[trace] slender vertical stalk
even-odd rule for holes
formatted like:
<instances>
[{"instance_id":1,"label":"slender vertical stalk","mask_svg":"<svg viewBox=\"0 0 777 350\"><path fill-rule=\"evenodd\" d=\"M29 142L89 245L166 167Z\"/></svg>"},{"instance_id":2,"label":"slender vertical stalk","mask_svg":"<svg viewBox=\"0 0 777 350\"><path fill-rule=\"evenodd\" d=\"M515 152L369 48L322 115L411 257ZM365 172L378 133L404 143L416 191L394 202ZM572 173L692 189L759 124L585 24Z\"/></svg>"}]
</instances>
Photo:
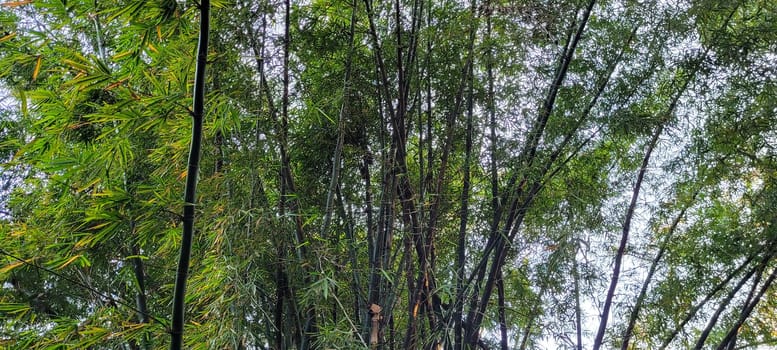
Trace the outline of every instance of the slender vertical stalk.
<instances>
[{"instance_id":1,"label":"slender vertical stalk","mask_svg":"<svg viewBox=\"0 0 777 350\"><path fill-rule=\"evenodd\" d=\"M336 187L336 195L338 203L338 214L345 224L345 234L348 241L348 256L351 265L352 279L350 283L352 289L355 294L354 301L354 307L355 315L362 315L362 310L366 315L367 302L361 290L361 279L359 271L357 247L357 239L355 233L355 227L352 210L350 205L346 211L345 199L342 193L341 184L338 183ZM367 329L365 327L361 329Z\"/></svg>"},{"instance_id":2,"label":"slender vertical stalk","mask_svg":"<svg viewBox=\"0 0 777 350\"><path fill-rule=\"evenodd\" d=\"M193 98L193 105L192 116L193 120L192 133L184 198L182 240L176 278L173 302L173 308L170 350L180 350L182 346L184 319L186 283L188 274L194 227L196 194L201 147L205 91L205 73L207 60L210 8L210 0L200 0L200 29L197 52Z\"/></svg>"},{"instance_id":3,"label":"slender vertical stalk","mask_svg":"<svg viewBox=\"0 0 777 350\"><path fill-rule=\"evenodd\" d=\"M621 239L616 256L610 283L604 304L599 326L597 334L594 341L593 349L597 350L601 347L606 329L610 310L618 282L621 269L622 260L625 255L633 216L637 206L637 202L647 168L653 151L663 130L663 123L657 128L648 144L646 152L642 162L632 194L631 202L628 208L622 230Z\"/></svg>"},{"instance_id":4,"label":"slender vertical stalk","mask_svg":"<svg viewBox=\"0 0 777 350\"><path fill-rule=\"evenodd\" d=\"M463 169L463 184L460 201L460 223L457 241L456 280L456 288L457 294L454 313L454 349L461 349L462 345L462 326L463 302L465 291L464 285L465 273L466 247L466 232L468 224L469 212L470 184L473 141L474 89L473 85L474 76L473 72L474 66L470 60L467 70L467 114L465 144L465 157ZM474 43L474 29L471 32L470 50L472 50ZM471 11L474 16L475 0L471 2ZM490 32L490 16L488 22ZM494 82L489 80L489 85Z\"/></svg>"},{"instance_id":5,"label":"slender vertical stalk","mask_svg":"<svg viewBox=\"0 0 777 350\"><path fill-rule=\"evenodd\" d=\"M369 153L364 155L361 170L365 183L365 195L368 226L369 275L368 294L368 312L364 317L363 325L365 329L369 328L370 348L379 348L383 342L383 325L386 319L386 313L382 311L386 294L384 287L385 283L382 272L388 264L388 256L391 251L391 244L394 225L395 180L393 162L394 154L396 150L395 142L387 142L386 119L393 120L394 110L391 103L384 103L392 99L386 86L387 78L377 35L372 15L371 4L370 0L364 0L365 6L371 28L370 32L375 46L375 70L376 78L384 83L378 85L375 97L377 101L379 121L381 120L378 137L381 151L390 148L388 152L382 151L380 158L380 176L381 180L377 220L372 219L372 202L371 177L369 169L372 162L372 157ZM372 221L377 221L373 227Z\"/></svg>"},{"instance_id":6,"label":"slender vertical stalk","mask_svg":"<svg viewBox=\"0 0 777 350\"><path fill-rule=\"evenodd\" d=\"M579 247L579 243L577 243L575 250L575 254L573 257L573 278L574 286L575 308L575 321L576 339L575 350L582 350L582 311L580 299L580 288L579 284L580 278L579 268L576 254Z\"/></svg>"},{"instance_id":7,"label":"slender vertical stalk","mask_svg":"<svg viewBox=\"0 0 777 350\"><path fill-rule=\"evenodd\" d=\"M349 99L351 92L351 69L354 52L354 43L357 6L358 1L354 0L352 4L351 17L349 29L349 46L345 64L345 70L343 82L343 92L341 104L338 117L337 132L337 139L332 162L332 171L324 211L324 216L319 237L327 237L332 216L335 194L339 194L340 176L342 152L344 146L345 128L345 119L349 109ZM333 320L337 321L336 313L337 313L336 305L333 305ZM342 219L346 220L344 214ZM351 233L350 237L354 237Z\"/></svg>"},{"instance_id":8,"label":"slender vertical stalk","mask_svg":"<svg viewBox=\"0 0 777 350\"><path fill-rule=\"evenodd\" d=\"M290 0L284 0L284 17L283 64L282 68L283 82L283 90L279 136L280 134L281 178L281 193L280 204L282 217L288 205L289 212L293 217L295 227L294 236L294 249L297 259L297 263L303 265L303 279L306 284L310 282L310 276L304 267L308 265L305 260L308 256L306 243L306 237L301 216L299 214L300 206L298 198L294 196L296 192L292 171L290 158L288 154L289 108L290 102L289 98L291 81L289 71L291 43L291 18L290 14L291 10ZM306 305L304 309L304 324L301 330L299 349L306 350L310 348L312 343L312 338L315 333L316 324L315 309L313 305ZM294 295L292 290L287 295Z\"/></svg>"},{"instance_id":9,"label":"slender vertical stalk","mask_svg":"<svg viewBox=\"0 0 777 350\"><path fill-rule=\"evenodd\" d=\"M266 26L266 13L263 13L261 19L261 39L257 41L256 34L253 24L249 24L247 32L251 48L254 53L258 72L264 72L264 57ZM249 199L249 209L253 209L257 207L257 202L260 198L262 204L266 203L263 184L259 174L259 168L257 165L258 152L251 152L250 159L251 169L251 195ZM254 140L256 149L261 150L263 132L261 129L261 122L260 113L257 113L256 119L254 125ZM259 89L259 98L257 99L258 111L263 111L264 107L264 100L261 96L261 91L264 91L264 74L260 74ZM248 226L248 235L251 236L251 231L254 226ZM267 105L272 105L270 100Z\"/></svg>"},{"instance_id":10,"label":"slender vertical stalk","mask_svg":"<svg viewBox=\"0 0 777 350\"><path fill-rule=\"evenodd\" d=\"M341 163L342 151L344 143L345 125L345 119L349 106L349 99L351 92L351 69L354 52L354 44L356 17L358 1L354 0L352 4L352 10L349 31L349 45L348 54L346 58L343 88L343 94L338 119L338 134L337 141L333 157L332 169L332 173L326 200L324 218L320 234L324 238L330 224L334 199L334 195L338 186Z\"/></svg>"},{"instance_id":11,"label":"slender vertical stalk","mask_svg":"<svg viewBox=\"0 0 777 350\"><path fill-rule=\"evenodd\" d=\"M498 140L496 131L497 127L496 117L494 63L493 43L491 38L492 32L492 12L488 9L486 13L486 26L485 43L487 47L485 61L488 85L486 107L489 119L489 173L491 185L491 208L493 212L493 219L491 235L496 235L496 225L499 219L498 213L499 207L499 185L497 157L497 144ZM490 0L486 4L487 9L491 6Z\"/></svg>"},{"instance_id":12,"label":"slender vertical stalk","mask_svg":"<svg viewBox=\"0 0 777 350\"><path fill-rule=\"evenodd\" d=\"M658 267L658 265L669 246L672 237L678 225L684 216L691 203L685 206L672 222L667 235L665 236L660 248L652 262L644 281L631 313L626 330L624 331L623 340L621 346L621 350L627 350L629 345L630 340L633 335L633 331L640 312L647 295L648 288ZM698 191L694 193L692 198L695 199L698 193Z\"/></svg>"},{"instance_id":13,"label":"slender vertical stalk","mask_svg":"<svg viewBox=\"0 0 777 350\"><path fill-rule=\"evenodd\" d=\"M525 327L523 329L519 346L517 350L526 350L530 343L530 339L532 334L532 331L535 327L536 318L540 317L542 300L547 289L546 288L545 284L541 284L539 292L536 300L531 301L533 304L529 312Z\"/></svg>"},{"instance_id":14,"label":"slender vertical stalk","mask_svg":"<svg viewBox=\"0 0 777 350\"><path fill-rule=\"evenodd\" d=\"M497 285L498 305L498 314L500 334L500 350L509 350L508 343L507 325L505 311L506 311L504 276L502 269L498 273Z\"/></svg>"},{"instance_id":15,"label":"slender vertical stalk","mask_svg":"<svg viewBox=\"0 0 777 350\"><path fill-rule=\"evenodd\" d=\"M369 280L379 272L375 271L377 264L375 257L376 246L375 239L375 231L373 221L373 214L371 182L369 168L372 162L372 157L367 151L363 156L362 162L359 167L360 173L364 181L364 197L365 205L364 210L366 214L366 229L368 256L368 264L370 273ZM369 312L362 312L360 316L363 338L367 339L370 320ZM374 286L372 282L368 286L367 296L368 302L375 303L376 299L373 294ZM369 306L366 302L363 307ZM356 244L355 239L352 243Z\"/></svg>"},{"instance_id":16,"label":"slender vertical stalk","mask_svg":"<svg viewBox=\"0 0 777 350\"><path fill-rule=\"evenodd\" d=\"M150 319L148 313L144 265L140 257L140 249L137 243L133 243L132 250L133 257L132 260L133 269L137 284L136 301L136 305L139 311L138 316L140 323L149 323ZM149 335L145 333L141 341L141 348L145 349L149 348ZM133 238L135 235L135 224L134 220L130 220L130 228Z\"/></svg>"},{"instance_id":17,"label":"slender vertical stalk","mask_svg":"<svg viewBox=\"0 0 777 350\"><path fill-rule=\"evenodd\" d=\"M276 291L273 318L273 322L275 326L275 335L274 340L276 349L284 349L284 344L283 329L284 331L283 318L284 302L286 298L286 292L287 288L286 275L283 266L282 258L280 256L276 261L275 279L276 285Z\"/></svg>"}]
</instances>

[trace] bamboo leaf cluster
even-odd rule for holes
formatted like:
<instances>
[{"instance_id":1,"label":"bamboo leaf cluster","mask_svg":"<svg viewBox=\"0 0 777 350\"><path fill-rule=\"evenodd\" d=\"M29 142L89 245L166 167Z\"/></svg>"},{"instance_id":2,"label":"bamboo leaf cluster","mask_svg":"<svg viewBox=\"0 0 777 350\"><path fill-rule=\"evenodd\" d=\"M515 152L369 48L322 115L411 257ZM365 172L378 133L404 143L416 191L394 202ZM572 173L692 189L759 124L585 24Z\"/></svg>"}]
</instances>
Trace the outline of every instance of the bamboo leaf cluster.
<instances>
[{"instance_id":1,"label":"bamboo leaf cluster","mask_svg":"<svg viewBox=\"0 0 777 350\"><path fill-rule=\"evenodd\" d=\"M777 6L766 0L723 1L593 0L528 1L328 0L137 1L35 0L0 4L0 346L12 349L454 349L733 349L777 346L774 281L776 277L777 135Z\"/></svg>"}]
</instances>

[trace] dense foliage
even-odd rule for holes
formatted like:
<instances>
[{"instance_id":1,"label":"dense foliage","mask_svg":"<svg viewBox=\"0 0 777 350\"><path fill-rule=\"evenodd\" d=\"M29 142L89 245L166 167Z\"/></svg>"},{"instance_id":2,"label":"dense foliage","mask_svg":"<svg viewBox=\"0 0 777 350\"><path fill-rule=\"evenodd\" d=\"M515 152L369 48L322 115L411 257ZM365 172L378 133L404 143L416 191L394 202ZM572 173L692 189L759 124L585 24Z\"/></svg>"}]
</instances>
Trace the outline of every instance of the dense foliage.
<instances>
[{"instance_id":1,"label":"dense foliage","mask_svg":"<svg viewBox=\"0 0 777 350\"><path fill-rule=\"evenodd\" d=\"M195 219L186 300L184 347L200 349L354 349L701 348L733 349L777 346L777 293L772 286L777 274L777 7L773 0L590 0L462 1L211 0L210 30L200 31L200 2L171 0L9 0L0 5L0 322L0 346L15 349L156 349L170 345L171 314L185 208L194 205ZM186 170L192 126L197 39L209 35L200 174ZM196 202L183 202L185 182L199 175Z\"/></svg>"}]
</instances>

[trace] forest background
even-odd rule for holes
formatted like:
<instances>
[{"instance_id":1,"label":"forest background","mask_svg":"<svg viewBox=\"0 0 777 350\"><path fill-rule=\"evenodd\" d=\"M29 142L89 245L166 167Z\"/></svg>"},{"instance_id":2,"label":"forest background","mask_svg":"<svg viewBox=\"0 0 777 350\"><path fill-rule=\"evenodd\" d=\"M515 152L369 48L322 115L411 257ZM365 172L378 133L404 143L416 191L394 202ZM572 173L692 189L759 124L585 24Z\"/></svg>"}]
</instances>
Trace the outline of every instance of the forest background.
<instances>
[{"instance_id":1,"label":"forest background","mask_svg":"<svg viewBox=\"0 0 777 350\"><path fill-rule=\"evenodd\" d=\"M647 348L738 349L777 346L777 290L777 227L777 2L770 0L476 0L310 1L242 0L182 1L170 0L10 0L0 5L0 243L0 346L16 349L154 349L170 345L171 317L185 208L194 208L194 230L185 300L184 347L195 349L412 349ZM196 119L195 66L206 64L200 170L187 171L192 123ZM195 202L183 202L186 179L199 179ZM197 40L210 37L204 60L197 61ZM209 17L205 32L197 24Z\"/></svg>"}]
</instances>

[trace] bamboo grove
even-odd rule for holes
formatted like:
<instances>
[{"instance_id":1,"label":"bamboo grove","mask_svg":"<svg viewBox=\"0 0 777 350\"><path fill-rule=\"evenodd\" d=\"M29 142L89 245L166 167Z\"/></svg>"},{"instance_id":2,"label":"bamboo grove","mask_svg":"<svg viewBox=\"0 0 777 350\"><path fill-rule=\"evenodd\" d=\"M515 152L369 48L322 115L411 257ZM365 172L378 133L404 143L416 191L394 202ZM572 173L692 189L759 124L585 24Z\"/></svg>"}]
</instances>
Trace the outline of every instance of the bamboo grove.
<instances>
[{"instance_id":1,"label":"bamboo grove","mask_svg":"<svg viewBox=\"0 0 777 350\"><path fill-rule=\"evenodd\" d=\"M777 230L777 3L770 0L389 0L201 0L8 0L0 6L0 346L12 349L489 349L737 349L777 346Z\"/></svg>"}]
</instances>

